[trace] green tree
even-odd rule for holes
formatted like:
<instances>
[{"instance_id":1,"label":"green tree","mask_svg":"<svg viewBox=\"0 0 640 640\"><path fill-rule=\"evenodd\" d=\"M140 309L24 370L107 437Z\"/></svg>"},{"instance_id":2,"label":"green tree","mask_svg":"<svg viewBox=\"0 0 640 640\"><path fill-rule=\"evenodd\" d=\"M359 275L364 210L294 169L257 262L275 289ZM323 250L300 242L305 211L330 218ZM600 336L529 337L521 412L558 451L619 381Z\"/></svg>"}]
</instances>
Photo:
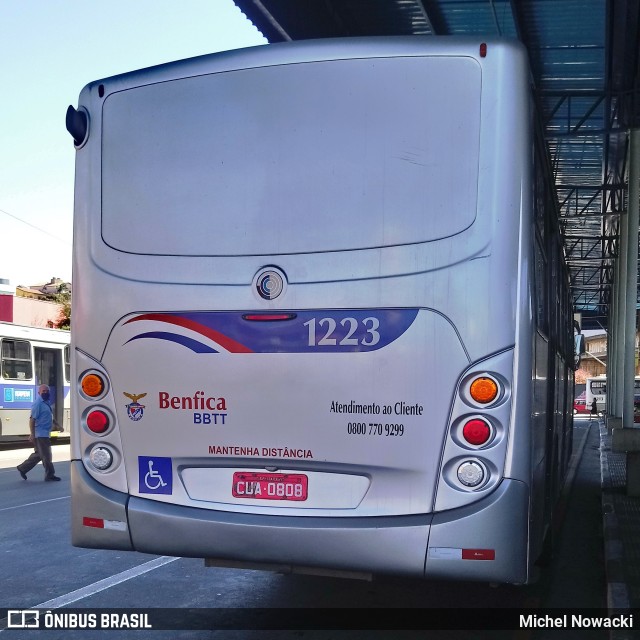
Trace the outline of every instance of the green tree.
<instances>
[{"instance_id":1,"label":"green tree","mask_svg":"<svg viewBox=\"0 0 640 640\"><path fill-rule=\"evenodd\" d=\"M70 330L71 326L71 293L66 283L63 283L59 285L56 293L50 298L57 303L62 305L62 309L55 325L56 328L61 329Z\"/></svg>"}]
</instances>

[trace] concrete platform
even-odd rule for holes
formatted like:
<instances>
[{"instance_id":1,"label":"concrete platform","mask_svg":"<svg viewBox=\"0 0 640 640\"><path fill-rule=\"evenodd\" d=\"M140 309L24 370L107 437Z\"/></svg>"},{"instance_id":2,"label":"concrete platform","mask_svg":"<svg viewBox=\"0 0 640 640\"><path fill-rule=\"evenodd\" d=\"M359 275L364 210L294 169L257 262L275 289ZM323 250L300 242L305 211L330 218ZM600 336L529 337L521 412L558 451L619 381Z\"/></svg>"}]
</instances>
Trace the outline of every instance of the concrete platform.
<instances>
[{"instance_id":1,"label":"concrete platform","mask_svg":"<svg viewBox=\"0 0 640 640\"><path fill-rule=\"evenodd\" d=\"M612 451L612 436L602 420L599 421L600 435L601 477L604 539L607 582L607 596L609 610L619 610L640 607L640 498L627 495L626 483L627 477L627 457L625 453ZM619 631L612 633L611 638L617 640L625 640L636 636Z\"/></svg>"}]
</instances>

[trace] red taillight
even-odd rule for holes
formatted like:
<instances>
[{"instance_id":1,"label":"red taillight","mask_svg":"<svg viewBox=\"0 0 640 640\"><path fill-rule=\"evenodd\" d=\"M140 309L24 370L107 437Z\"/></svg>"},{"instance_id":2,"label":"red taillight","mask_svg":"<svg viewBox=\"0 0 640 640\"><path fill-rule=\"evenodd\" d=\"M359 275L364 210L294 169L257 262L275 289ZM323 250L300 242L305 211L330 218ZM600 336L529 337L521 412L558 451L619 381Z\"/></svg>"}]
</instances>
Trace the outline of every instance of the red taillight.
<instances>
[{"instance_id":1,"label":"red taillight","mask_svg":"<svg viewBox=\"0 0 640 640\"><path fill-rule=\"evenodd\" d=\"M489 424L483 420L479 419L472 419L465 424L462 431L464 439L470 444L476 446L482 445L488 442L491 436L491 428Z\"/></svg>"},{"instance_id":2,"label":"red taillight","mask_svg":"<svg viewBox=\"0 0 640 640\"><path fill-rule=\"evenodd\" d=\"M283 321L290 320L296 318L296 313L260 313L258 314L245 314L241 317L245 320L250 321L268 322L279 321Z\"/></svg>"},{"instance_id":3,"label":"red taillight","mask_svg":"<svg viewBox=\"0 0 640 640\"><path fill-rule=\"evenodd\" d=\"M91 432L100 434L105 432L108 428L110 423L108 414L100 410L93 410L87 415L86 420L87 426Z\"/></svg>"}]
</instances>

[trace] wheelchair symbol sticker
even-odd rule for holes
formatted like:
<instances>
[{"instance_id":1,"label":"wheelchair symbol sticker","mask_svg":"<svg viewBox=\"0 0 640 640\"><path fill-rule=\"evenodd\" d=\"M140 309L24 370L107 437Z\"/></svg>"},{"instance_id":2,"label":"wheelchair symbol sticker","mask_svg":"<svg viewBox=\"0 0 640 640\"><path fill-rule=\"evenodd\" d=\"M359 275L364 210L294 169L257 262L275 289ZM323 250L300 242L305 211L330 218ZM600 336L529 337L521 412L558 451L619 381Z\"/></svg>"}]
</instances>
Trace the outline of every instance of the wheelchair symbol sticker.
<instances>
[{"instance_id":1,"label":"wheelchair symbol sticker","mask_svg":"<svg viewBox=\"0 0 640 640\"><path fill-rule=\"evenodd\" d=\"M138 456L139 480L139 492L150 494L172 494L172 465L171 458L165 457L156 457Z\"/></svg>"}]
</instances>

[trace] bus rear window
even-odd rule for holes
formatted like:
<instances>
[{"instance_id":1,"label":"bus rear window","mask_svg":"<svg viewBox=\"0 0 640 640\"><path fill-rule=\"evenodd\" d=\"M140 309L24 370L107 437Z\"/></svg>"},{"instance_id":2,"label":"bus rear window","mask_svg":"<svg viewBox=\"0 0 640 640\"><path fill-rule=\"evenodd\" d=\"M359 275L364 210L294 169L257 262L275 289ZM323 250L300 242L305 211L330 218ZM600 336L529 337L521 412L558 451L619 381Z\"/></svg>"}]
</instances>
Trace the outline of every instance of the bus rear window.
<instances>
[{"instance_id":1,"label":"bus rear window","mask_svg":"<svg viewBox=\"0 0 640 640\"><path fill-rule=\"evenodd\" d=\"M3 339L1 351L2 377L6 379L27 380L33 377L31 354L31 344L27 341L21 340Z\"/></svg>"},{"instance_id":2,"label":"bus rear window","mask_svg":"<svg viewBox=\"0 0 640 640\"><path fill-rule=\"evenodd\" d=\"M465 57L408 57L309 62L207 74L118 91L108 96L103 107L102 240L113 249L135 254L189 256L270 255L362 249L426 242L456 235L474 223L477 205L481 83L481 70L476 61Z\"/></svg>"}]
</instances>

